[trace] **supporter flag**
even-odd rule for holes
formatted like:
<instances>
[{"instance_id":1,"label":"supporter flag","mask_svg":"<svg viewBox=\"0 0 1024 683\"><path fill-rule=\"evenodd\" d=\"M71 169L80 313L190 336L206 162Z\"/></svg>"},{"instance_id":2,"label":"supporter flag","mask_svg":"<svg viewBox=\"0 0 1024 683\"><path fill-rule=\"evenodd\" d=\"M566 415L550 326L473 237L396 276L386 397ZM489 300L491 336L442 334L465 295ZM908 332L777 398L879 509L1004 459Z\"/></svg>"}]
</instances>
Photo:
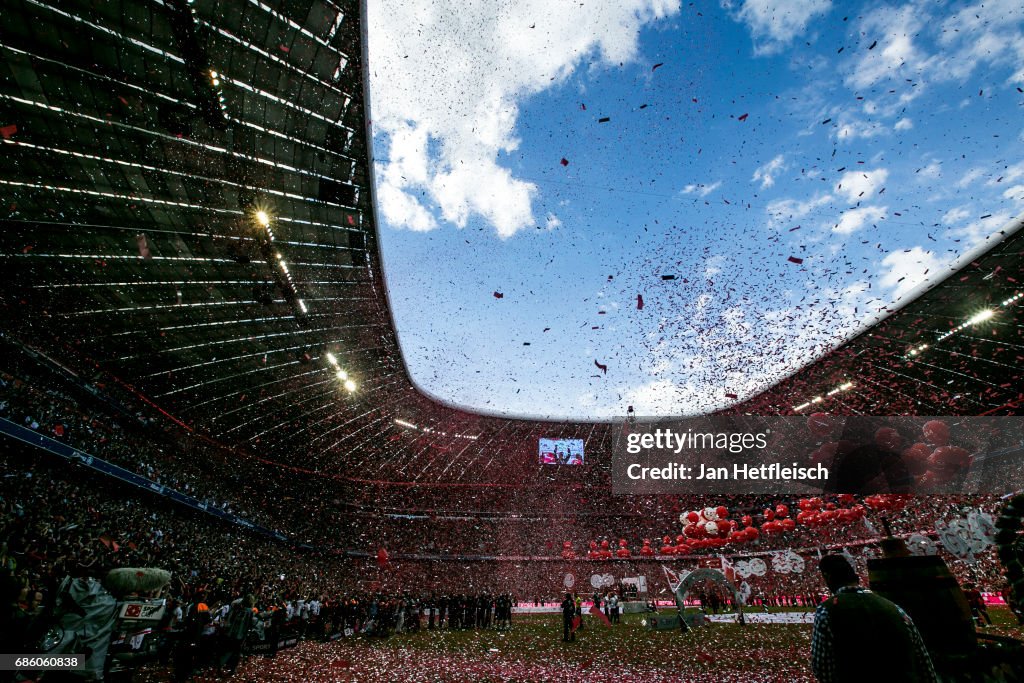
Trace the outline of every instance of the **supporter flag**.
<instances>
[{"instance_id":1,"label":"supporter flag","mask_svg":"<svg viewBox=\"0 0 1024 683\"><path fill-rule=\"evenodd\" d=\"M581 624L581 617L577 615L573 618L571 632L574 633L578 629Z\"/></svg>"},{"instance_id":2,"label":"supporter flag","mask_svg":"<svg viewBox=\"0 0 1024 683\"><path fill-rule=\"evenodd\" d=\"M733 563L724 556L720 556L721 565L721 569L726 579L731 582L735 582L737 580Z\"/></svg>"},{"instance_id":3,"label":"supporter flag","mask_svg":"<svg viewBox=\"0 0 1024 683\"><path fill-rule=\"evenodd\" d=\"M663 569L671 592L674 595L683 577L663 564Z\"/></svg>"},{"instance_id":4,"label":"supporter flag","mask_svg":"<svg viewBox=\"0 0 1024 683\"><path fill-rule=\"evenodd\" d=\"M389 561L389 554L385 548L382 547L377 550L377 562L379 567L383 568L387 566Z\"/></svg>"},{"instance_id":5,"label":"supporter flag","mask_svg":"<svg viewBox=\"0 0 1024 683\"><path fill-rule=\"evenodd\" d=\"M607 627L611 627L611 623L609 619L597 605L593 604L589 609L589 613L594 616L599 618Z\"/></svg>"}]
</instances>

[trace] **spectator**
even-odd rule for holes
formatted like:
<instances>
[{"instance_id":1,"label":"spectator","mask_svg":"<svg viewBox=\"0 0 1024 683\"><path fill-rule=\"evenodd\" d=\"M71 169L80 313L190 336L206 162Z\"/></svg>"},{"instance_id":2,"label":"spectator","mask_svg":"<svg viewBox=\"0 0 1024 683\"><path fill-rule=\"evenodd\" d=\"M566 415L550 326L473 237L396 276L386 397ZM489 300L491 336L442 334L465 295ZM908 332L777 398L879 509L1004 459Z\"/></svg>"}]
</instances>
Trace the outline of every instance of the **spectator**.
<instances>
[{"instance_id":1,"label":"spectator","mask_svg":"<svg viewBox=\"0 0 1024 683\"><path fill-rule=\"evenodd\" d=\"M938 682L931 660L917 629L908 615L894 603L860 586L856 572L843 555L827 555L821 559L819 568L832 596L818 607L815 614L811 651L812 668L819 683L861 683L871 681Z\"/></svg>"}]
</instances>

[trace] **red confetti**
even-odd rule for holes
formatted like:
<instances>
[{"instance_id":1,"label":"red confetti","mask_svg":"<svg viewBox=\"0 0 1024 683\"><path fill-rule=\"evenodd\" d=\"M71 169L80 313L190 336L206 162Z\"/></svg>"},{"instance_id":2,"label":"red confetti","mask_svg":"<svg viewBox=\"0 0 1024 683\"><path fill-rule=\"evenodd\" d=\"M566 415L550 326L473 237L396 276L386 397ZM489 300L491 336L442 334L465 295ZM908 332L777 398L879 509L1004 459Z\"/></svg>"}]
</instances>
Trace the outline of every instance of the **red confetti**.
<instances>
[{"instance_id":1,"label":"red confetti","mask_svg":"<svg viewBox=\"0 0 1024 683\"><path fill-rule=\"evenodd\" d=\"M803 263L803 259L798 257L790 256L788 259L788 261L798 265Z\"/></svg>"},{"instance_id":2,"label":"red confetti","mask_svg":"<svg viewBox=\"0 0 1024 683\"><path fill-rule=\"evenodd\" d=\"M494 298L498 299L502 299L504 296L504 294L500 292L496 291L493 294Z\"/></svg>"},{"instance_id":3,"label":"red confetti","mask_svg":"<svg viewBox=\"0 0 1024 683\"><path fill-rule=\"evenodd\" d=\"M569 164L569 162L567 159L563 157L560 161L561 165L566 166L570 165Z\"/></svg>"},{"instance_id":4,"label":"red confetti","mask_svg":"<svg viewBox=\"0 0 1024 683\"><path fill-rule=\"evenodd\" d=\"M739 122L740 121L744 121L748 118L749 114L747 113L744 114L738 117Z\"/></svg>"},{"instance_id":5,"label":"red confetti","mask_svg":"<svg viewBox=\"0 0 1024 683\"><path fill-rule=\"evenodd\" d=\"M6 126L0 127L0 135L5 139L10 139L13 135L17 133L18 128L15 124L11 124Z\"/></svg>"}]
</instances>

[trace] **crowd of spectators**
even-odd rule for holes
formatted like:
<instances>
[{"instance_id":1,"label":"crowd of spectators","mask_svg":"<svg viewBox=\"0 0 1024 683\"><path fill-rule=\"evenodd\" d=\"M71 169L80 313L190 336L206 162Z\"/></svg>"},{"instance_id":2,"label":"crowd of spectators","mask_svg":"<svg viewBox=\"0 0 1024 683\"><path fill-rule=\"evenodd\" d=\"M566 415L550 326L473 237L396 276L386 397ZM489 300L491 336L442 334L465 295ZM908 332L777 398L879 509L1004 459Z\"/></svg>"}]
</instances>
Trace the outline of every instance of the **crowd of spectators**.
<instances>
[{"instance_id":1,"label":"crowd of spectators","mask_svg":"<svg viewBox=\"0 0 1024 683\"><path fill-rule=\"evenodd\" d=\"M178 429L141 410L117 412L66 387L57 388L30 370L0 372L0 416L287 535L284 543L175 504L155 493L130 488L52 455L5 439L0 454L3 487L0 496L0 559L5 581L5 604L22 622L50 602L57 583L65 576L103 576L110 567L157 566L172 572L171 595L187 617L189 605L212 605L213 618L235 599L251 594L259 612L321 632L319 624L370 635L427 627L478 627L511 620L511 594L555 603L568 573L585 583L591 575L648 576L653 597L671 597L661 581L663 562L637 553L643 539L678 535L680 514L712 504L726 506L733 520L749 514L759 524L764 510L783 503L795 510L795 500L756 496L725 496L710 502L702 496L638 496L609 498L606 489L564 485L466 488L353 483L304 473L237 452ZM922 533L934 540L936 521L966 516L972 509L995 513L999 501L990 495L932 496L915 497L913 504L846 525L811 528L804 526L719 551L735 561L758 554L771 565L771 552L796 547L806 561L807 571L773 571L740 577L749 590L749 605L792 606L814 604L825 588L812 568L819 549L848 546L862 573L883 531L881 520L896 534ZM957 576L988 593L1002 591L1002 570L990 549L963 560L939 549ZM584 560L590 541L626 539L632 557L607 562ZM567 540L578 555L574 560L561 555ZM542 559L522 563L524 554Z\"/></svg>"}]
</instances>

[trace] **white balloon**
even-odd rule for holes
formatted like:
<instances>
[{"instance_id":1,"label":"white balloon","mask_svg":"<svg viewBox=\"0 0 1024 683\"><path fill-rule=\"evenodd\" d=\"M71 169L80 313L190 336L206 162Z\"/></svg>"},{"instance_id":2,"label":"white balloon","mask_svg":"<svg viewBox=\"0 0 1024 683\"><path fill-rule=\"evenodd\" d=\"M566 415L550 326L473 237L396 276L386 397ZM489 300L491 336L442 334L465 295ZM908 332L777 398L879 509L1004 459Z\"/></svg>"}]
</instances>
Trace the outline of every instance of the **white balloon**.
<instances>
[{"instance_id":1,"label":"white balloon","mask_svg":"<svg viewBox=\"0 0 1024 683\"><path fill-rule=\"evenodd\" d=\"M702 512L703 516L707 521L712 522L717 520L718 516L716 508L710 507L706 507Z\"/></svg>"},{"instance_id":2,"label":"white balloon","mask_svg":"<svg viewBox=\"0 0 1024 683\"><path fill-rule=\"evenodd\" d=\"M706 532L710 535L714 535L718 533L718 524L714 521L708 521L704 526Z\"/></svg>"}]
</instances>

